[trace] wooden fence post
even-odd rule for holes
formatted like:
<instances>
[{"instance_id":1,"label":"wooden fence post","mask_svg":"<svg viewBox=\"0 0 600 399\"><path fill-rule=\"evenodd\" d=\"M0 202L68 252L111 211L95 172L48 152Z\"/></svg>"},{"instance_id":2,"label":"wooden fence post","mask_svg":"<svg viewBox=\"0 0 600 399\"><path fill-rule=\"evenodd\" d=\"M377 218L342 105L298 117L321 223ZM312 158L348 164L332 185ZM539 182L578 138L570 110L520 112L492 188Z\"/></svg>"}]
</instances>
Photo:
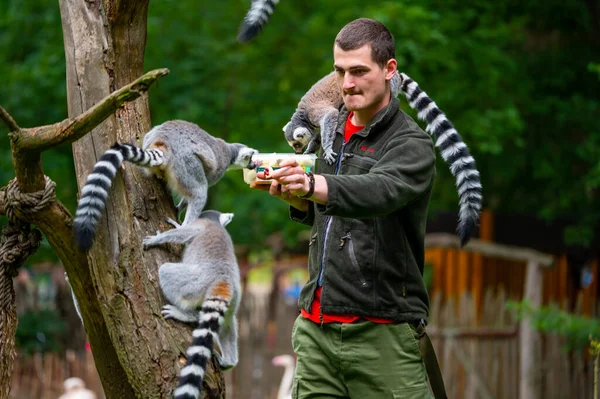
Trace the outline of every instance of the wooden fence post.
<instances>
[{"instance_id":1,"label":"wooden fence post","mask_svg":"<svg viewBox=\"0 0 600 399\"><path fill-rule=\"evenodd\" d=\"M541 357L541 334L532 327L529 319L525 318L520 321L520 371L519 394L519 399L538 399L541 395L541 381L540 377ZM527 264L523 299L528 301L534 309L540 308L542 301L543 275L540 266L536 261L530 260Z\"/></svg>"}]
</instances>

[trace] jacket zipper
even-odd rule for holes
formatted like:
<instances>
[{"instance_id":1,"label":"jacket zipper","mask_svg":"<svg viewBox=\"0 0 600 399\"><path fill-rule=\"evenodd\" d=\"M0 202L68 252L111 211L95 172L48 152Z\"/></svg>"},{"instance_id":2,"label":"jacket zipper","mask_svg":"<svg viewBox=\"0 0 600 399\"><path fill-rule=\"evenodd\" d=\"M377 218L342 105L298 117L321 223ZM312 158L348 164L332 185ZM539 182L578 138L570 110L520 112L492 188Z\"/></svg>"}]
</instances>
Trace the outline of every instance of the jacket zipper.
<instances>
[{"instance_id":1,"label":"jacket zipper","mask_svg":"<svg viewBox=\"0 0 600 399\"><path fill-rule=\"evenodd\" d=\"M332 217L328 215L326 223L325 233L322 250L322 255L320 267L319 274L317 282L317 286L315 290L322 286L323 280L324 267L325 253L327 245L327 240L332 218ZM334 175L338 175L344 154L344 150L347 143L343 143L336 163L336 167ZM323 325L322 305L323 299L323 290L321 294L320 308L320 312L321 328ZM313 299L315 294L313 291Z\"/></svg>"}]
</instances>

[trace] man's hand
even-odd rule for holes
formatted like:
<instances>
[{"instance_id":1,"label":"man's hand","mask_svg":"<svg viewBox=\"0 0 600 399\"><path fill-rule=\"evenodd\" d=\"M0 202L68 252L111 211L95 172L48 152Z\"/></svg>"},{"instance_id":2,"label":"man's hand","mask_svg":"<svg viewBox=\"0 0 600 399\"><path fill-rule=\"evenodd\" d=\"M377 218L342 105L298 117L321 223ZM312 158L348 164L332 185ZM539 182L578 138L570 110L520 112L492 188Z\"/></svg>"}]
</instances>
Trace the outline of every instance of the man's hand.
<instances>
[{"instance_id":1,"label":"man's hand","mask_svg":"<svg viewBox=\"0 0 600 399\"><path fill-rule=\"evenodd\" d=\"M310 188L309 179L304 170L297 162L296 160L291 159L285 160L280 163L280 168L272 172L268 177L272 178L280 183L282 192L288 192L295 196L301 196L307 194Z\"/></svg>"},{"instance_id":2,"label":"man's hand","mask_svg":"<svg viewBox=\"0 0 600 399\"><path fill-rule=\"evenodd\" d=\"M308 179L303 170L294 160L285 160L280 165L280 169L274 171L265 177L265 172L258 172L257 177L261 179L272 178L273 180L270 185L263 184L251 183L250 187L256 189L263 191L267 191L271 195L279 198L298 210L307 212L309 204L308 200L299 198L297 195L301 195L308 192L308 185L305 192L300 193L298 189L301 185L303 179L306 178L307 185Z\"/></svg>"}]
</instances>

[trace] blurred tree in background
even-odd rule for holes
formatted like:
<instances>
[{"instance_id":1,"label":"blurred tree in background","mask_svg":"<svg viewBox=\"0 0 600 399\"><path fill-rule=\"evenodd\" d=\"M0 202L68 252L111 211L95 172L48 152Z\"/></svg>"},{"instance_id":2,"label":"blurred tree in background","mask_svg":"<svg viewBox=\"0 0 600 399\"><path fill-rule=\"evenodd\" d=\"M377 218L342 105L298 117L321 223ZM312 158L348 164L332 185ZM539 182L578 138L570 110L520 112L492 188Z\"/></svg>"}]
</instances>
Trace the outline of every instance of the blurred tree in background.
<instances>
[{"instance_id":1,"label":"blurred tree in background","mask_svg":"<svg viewBox=\"0 0 600 399\"><path fill-rule=\"evenodd\" d=\"M588 246L599 220L600 152L600 76L598 69L600 50L599 5L594 1L533 0L525 4L513 0L498 2L469 1L399 0L360 2L314 0L309 2L282 1L262 34L250 43L240 44L234 38L250 1L205 2L164 0L150 2L145 70L166 67L172 72L149 93L153 124L158 124L173 118L194 121L210 133L230 141L241 141L264 152L290 152L281 132L304 92L322 76L332 70L332 45L336 34L346 22L361 16L376 18L386 24L396 38L399 69L415 79L455 124L472 151L482 176L485 206L496 211L525 213L550 220L567 219L572 223L564 235L566 243ZM0 19L0 102L23 127L52 123L67 117L64 56L58 3L47 0L6 0ZM289 244L304 227L289 221L284 203L249 189L242 180L241 172L231 172L212 190L208 207L237 214L230 228L236 242L257 250L272 231L283 231ZM44 170L57 184L57 197L74 213L77 195L70 146L44 153ZM454 180L439 156L438 175L430 212L458 209ZM0 126L0 186L14 177L5 126ZM28 262L54 256L48 245ZM401 107L414 116L404 100Z\"/></svg>"}]
</instances>

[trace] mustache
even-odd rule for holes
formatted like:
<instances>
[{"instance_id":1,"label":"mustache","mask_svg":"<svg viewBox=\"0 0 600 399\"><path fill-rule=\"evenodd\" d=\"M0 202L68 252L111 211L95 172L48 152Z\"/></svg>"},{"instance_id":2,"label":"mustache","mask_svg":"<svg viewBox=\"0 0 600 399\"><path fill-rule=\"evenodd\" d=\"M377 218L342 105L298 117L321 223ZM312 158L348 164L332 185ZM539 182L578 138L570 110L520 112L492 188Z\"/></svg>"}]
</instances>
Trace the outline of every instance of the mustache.
<instances>
[{"instance_id":1,"label":"mustache","mask_svg":"<svg viewBox=\"0 0 600 399\"><path fill-rule=\"evenodd\" d=\"M352 91L354 90L348 91L344 90L343 93L347 95L351 95L360 94L360 92L358 91Z\"/></svg>"}]
</instances>

